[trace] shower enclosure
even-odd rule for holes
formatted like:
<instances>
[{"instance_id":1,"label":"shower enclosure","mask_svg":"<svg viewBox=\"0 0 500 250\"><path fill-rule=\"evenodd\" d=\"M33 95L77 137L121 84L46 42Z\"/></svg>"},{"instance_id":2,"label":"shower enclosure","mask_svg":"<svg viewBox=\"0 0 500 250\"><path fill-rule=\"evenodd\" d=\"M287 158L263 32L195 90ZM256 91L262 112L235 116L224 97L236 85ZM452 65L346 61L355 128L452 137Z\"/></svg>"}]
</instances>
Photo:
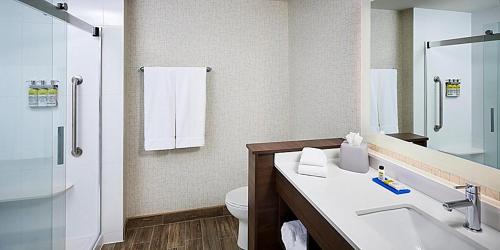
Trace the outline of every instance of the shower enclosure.
<instances>
[{"instance_id":1,"label":"shower enclosure","mask_svg":"<svg viewBox=\"0 0 500 250\"><path fill-rule=\"evenodd\" d=\"M483 115L484 133L484 164L498 168L499 168L499 150L500 138L498 132L498 118L500 107L500 102L498 102L498 98L500 95L500 89L498 85L500 84L500 40L484 42L483 49L483 64L484 62L483 71L484 95L483 101L484 103ZM485 29L497 34L500 34L500 23L497 23L485 26Z\"/></svg>"},{"instance_id":2,"label":"shower enclosure","mask_svg":"<svg viewBox=\"0 0 500 250\"><path fill-rule=\"evenodd\" d=\"M500 36L499 23L485 25L483 35L436 41L426 42L424 63L425 87L425 109L425 133L429 140L428 147L435 149L486 165L498 168L499 145L500 139L497 132L499 128L497 121L500 107L498 102L500 78Z\"/></svg>"},{"instance_id":3,"label":"shower enclosure","mask_svg":"<svg viewBox=\"0 0 500 250\"><path fill-rule=\"evenodd\" d=\"M65 4L45 1L18 0L1 0L0 5L0 26L4 33L0 42L0 113L2 117L0 127L0 249L91 249L99 242L100 228L100 77L101 42L98 29L72 15Z\"/></svg>"}]
</instances>

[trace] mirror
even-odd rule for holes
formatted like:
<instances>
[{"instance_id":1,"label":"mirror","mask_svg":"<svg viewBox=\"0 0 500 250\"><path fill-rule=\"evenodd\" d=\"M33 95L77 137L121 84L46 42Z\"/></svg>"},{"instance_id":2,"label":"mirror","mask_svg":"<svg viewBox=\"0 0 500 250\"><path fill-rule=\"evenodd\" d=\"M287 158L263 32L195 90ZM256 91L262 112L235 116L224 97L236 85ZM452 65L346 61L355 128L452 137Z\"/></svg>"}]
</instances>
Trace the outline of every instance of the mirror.
<instances>
[{"instance_id":1,"label":"mirror","mask_svg":"<svg viewBox=\"0 0 500 250\"><path fill-rule=\"evenodd\" d=\"M496 168L500 168L500 137L499 131L500 99L500 2L488 0L469 1L463 0L428 1L423 0L376 0L372 2L371 21L370 120L370 132L380 133Z\"/></svg>"}]
</instances>

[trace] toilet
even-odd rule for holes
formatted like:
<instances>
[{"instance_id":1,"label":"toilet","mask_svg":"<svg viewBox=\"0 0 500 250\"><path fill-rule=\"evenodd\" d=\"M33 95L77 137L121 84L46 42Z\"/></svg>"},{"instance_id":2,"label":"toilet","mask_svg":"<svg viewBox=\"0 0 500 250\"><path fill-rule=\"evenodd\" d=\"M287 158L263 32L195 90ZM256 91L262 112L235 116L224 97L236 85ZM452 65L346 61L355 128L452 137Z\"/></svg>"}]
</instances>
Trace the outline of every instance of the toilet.
<instances>
[{"instance_id":1,"label":"toilet","mask_svg":"<svg viewBox=\"0 0 500 250\"><path fill-rule=\"evenodd\" d=\"M231 214L239 220L238 238L237 243L239 248L243 249L247 249L248 237L248 187L246 186L235 189L231 191L226 194L225 203L227 208Z\"/></svg>"}]
</instances>

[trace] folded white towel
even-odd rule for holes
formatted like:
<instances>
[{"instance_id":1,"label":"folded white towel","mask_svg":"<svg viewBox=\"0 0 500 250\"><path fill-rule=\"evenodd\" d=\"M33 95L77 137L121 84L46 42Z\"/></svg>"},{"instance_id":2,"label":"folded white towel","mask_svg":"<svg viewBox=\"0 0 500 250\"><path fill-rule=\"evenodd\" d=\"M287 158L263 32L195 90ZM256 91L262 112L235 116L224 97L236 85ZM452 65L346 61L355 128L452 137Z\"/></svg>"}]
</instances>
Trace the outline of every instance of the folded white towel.
<instances>
[{"instance_id":1,"label":"folded white towel","mask_svg":"<svg viewBox=\"0 0 500 250\"><path fill-rule=\"evenodd\" d=\"M322 167L309 165L299 164L298 168L298 172L299 174L313 176L326 178L327 176L327 169L326 167Z\"/></svg>"},{"instance_id":2,"label":"folded white towel","mask_svg":"<svg viewBox=\"0 0 500 250\"><path fill-rule=\"evenodd\" d=\"M307 231L303 224L300 221L296 220L295 221L285 222L281 228L282 240L285 246L286 250L303 250L307 249Z\"/></svg>"},{"instance_id":3,"label":"folded white towel","mask_svg":"<svg viewBox=\"0 0 500 250\"><path fill-rule=\"evenodd\" d=\"M176 116L176 143L175 141L176 148L183 148L204 146L205 142L205 129L206 107L206 67L175 67L169 69L175 73L176 81L176 110L175 108Z\"/></svg>"},{"instance_id":4,"label":"folded white towel","mask_svg":"<svg viewBox=\"0 0 500 250\"><path fill-rule=\"evenodd\" d=\"M146 151L153 150L162 150L175 148L175 82L171 77L167 68L159 67L144 67L144 146Z\"/></svg>"},{"instance_id":5,"label":"folded white towel","mask_svg":"<svg viewBox=\"0 0 500 250\"><path fill-rule=\"evenodd\" d=\"M305 147L302 151L300 161L300 165L308 165L322 167L326 167L327 160L326 156L322 150L316 148Z\"/></svg>"}]
</instances>

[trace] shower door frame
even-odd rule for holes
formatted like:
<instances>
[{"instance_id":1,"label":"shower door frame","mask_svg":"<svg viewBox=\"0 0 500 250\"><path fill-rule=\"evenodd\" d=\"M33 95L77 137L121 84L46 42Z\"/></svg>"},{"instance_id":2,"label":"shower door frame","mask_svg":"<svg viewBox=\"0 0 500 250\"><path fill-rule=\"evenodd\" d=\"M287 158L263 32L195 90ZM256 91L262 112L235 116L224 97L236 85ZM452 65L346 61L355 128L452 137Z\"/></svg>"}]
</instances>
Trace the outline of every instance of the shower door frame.
<instances>
[{"instance_id":1,"label":"shower door frame","mask_svg":"<svg viewBox=\"0 0 500 250\"><path fill-rule=\"evenodd\" d=\"M75 16L74 16L67 12L67 5L64 3L58 3L58 5L54 5L44 0L16 0L21 2L50 15L72 25L90 33L92 36L99 37L101 29L98 27L91 25Z\"/></svg>"}]
</instances>

